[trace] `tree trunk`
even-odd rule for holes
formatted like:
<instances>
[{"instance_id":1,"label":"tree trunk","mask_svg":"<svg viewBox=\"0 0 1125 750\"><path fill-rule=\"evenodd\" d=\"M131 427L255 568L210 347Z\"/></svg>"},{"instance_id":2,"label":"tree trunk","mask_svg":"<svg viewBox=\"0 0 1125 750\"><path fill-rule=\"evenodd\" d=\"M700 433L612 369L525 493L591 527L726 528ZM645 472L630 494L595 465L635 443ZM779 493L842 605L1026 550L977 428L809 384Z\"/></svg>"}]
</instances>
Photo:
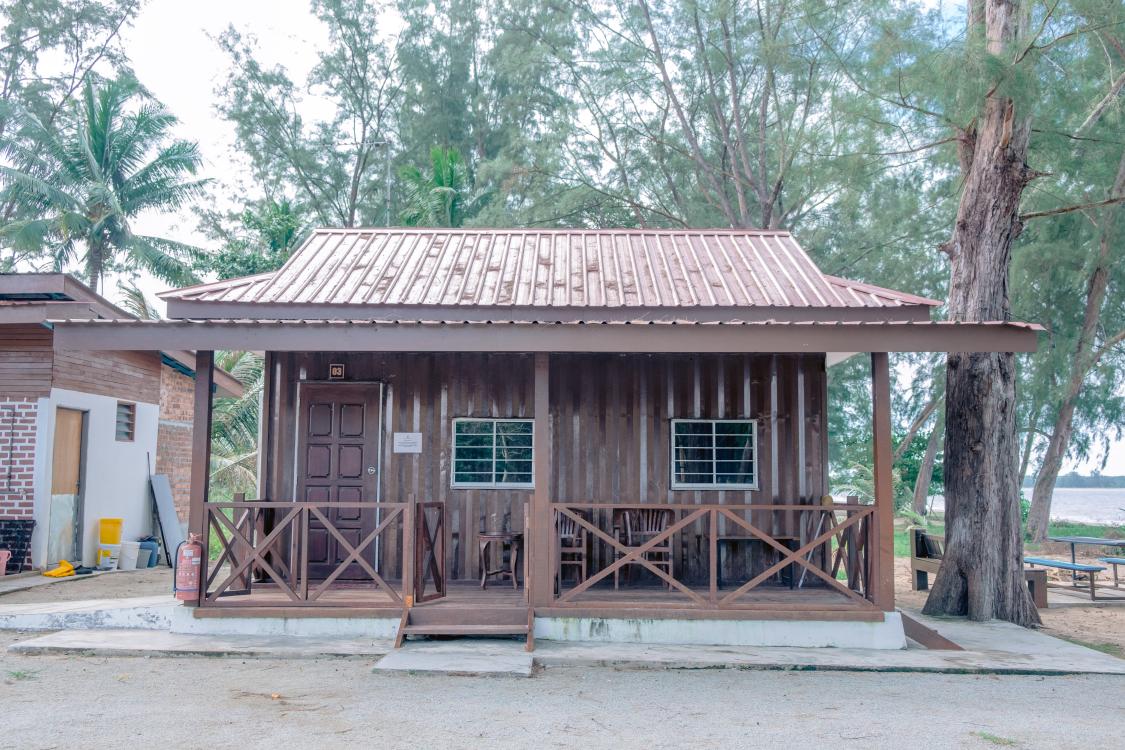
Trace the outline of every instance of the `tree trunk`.
<instances>
[{"instance_id":1,"label":"tree trunk","mask_svg":"<svg viewBox=\"0 0 1125 750\"><path fill-rule=\"evenodd\" d=\"M944 415L939 413L931 432L915 484L913 504L914 511L919 515L927 515L927 503L936 456L944 430Z\"/></svg>"},{"instance_id":2,"label":"tree trunk","mask_svg":"<svg viewBox=\"0 0 1125 750\"><path fill-rule=\"evenodd\" d=\"M1067 385L1035 484L1028 519L1028 531L1033 541L1042 542L1048 534L1051 502L1056 482L1069 448L1073 429L1073 416L1083 384L1100 357L1093 351L1102 308L1107 292L1110 270L1110 250L1118 206L1111 206L1102 210L1102 217L1099 223L1099 252L1097 260L1088 280L1083 323L1076 343ZM1125 192L1125 154L1123 154L1109 197L1116 197Z\"/></svg>"},{"instance_id":3,"label":"tree trunk","mask_svg":"<svg viewBox=\"0 0 1125 750\"><path fill-rule=\"evenodd\" d=\"M952 352L947 357L944 471L946 510L946 547L942 564L923 612L932 615L966 615L972 620L1004 619L1027 627L1040 621L1024 580L1015 421L1015 365L1013 353ZM1015 102L993 90L984 97L976 125L962 132L959 146L964 184L953 236L942 248L951 258L950 318L962 321L1007 320L1010 315L1008 285L1012 243L1020 231L1019 206L1022 193L1033 174L1026 164L1031 117L1016 111ZM1010 55L1009 47L1021 37L1027 22L1027 8L1018 0L983 0L970 6L970 36L984 31L988 53L998 57Z\"/></svg>"},{"instance_id":4,"label":"tree trunk","mask_svg":"<svg viewBox=\"0 0 1125 750\"><path fill-rule=\"evenodd\" d=\"M1038 403L1033 403L1032 408L1029 413L1029 421L1019 466L1019 481L1022 489L1028 470L1037 432L1039 407Z\"/></svg>"}]
</instances>

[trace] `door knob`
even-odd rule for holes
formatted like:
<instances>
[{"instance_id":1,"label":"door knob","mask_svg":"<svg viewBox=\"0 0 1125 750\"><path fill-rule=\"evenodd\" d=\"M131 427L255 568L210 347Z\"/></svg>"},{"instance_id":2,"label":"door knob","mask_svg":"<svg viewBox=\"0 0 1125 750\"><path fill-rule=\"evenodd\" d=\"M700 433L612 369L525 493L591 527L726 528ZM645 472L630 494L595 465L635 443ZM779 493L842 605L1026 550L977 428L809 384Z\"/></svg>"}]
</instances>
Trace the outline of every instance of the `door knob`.
<instances>
[{"instance_id":1,"label":"door knob","mask_svg":"<svg viewBox=\"0 0 1125 750\"><path fill-rule=\"evenodd\" d=\"M376 474L376 467L372 466L368 466L370 467L367 467L367 474L372 475Z\"/></svg>"}]
</instances>

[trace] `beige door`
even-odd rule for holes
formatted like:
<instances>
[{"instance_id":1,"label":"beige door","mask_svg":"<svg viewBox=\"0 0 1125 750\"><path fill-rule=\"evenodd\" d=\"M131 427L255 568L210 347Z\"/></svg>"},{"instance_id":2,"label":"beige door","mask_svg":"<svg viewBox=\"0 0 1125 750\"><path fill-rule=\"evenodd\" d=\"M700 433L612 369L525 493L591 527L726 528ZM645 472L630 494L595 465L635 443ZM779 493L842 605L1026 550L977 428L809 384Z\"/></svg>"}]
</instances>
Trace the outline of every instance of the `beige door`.
<instances>
[{"instance_id":1,"label":"beige door","mask_svg":"<svg viewBox=\"0 0 1125 750\"><path fill-rule=\"evenodd\" d=\"M83 454L86 413L82 411L60 407L56 409L52 465L51 495L47 555L47 563L51 566L64 559L76 563L81 561L81 531Z\"/></svg>"}]
</instances>

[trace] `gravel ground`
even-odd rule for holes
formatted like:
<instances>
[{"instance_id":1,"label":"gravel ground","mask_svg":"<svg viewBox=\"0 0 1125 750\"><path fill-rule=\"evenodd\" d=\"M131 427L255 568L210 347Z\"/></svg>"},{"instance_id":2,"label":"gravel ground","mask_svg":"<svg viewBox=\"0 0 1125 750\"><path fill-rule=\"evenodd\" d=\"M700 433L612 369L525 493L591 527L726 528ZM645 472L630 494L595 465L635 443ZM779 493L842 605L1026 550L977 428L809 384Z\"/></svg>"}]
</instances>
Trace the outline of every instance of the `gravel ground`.
<instances>
[{"instance_id":1,"label":"gravel ground","mask_svg":"<svg viewBox=\"0 0 1125 750\"><path fill-rule=\"evenodd\" d=\"M1121 731L1113 720L1125 702L1125 679L1112 677L1003 677L892 673L770 672L721 670L636 672L601 669L550 669L531 679L416 676L372 673L369 659L303 661L12 656L0 655L0 704L3 708L3 746L23 748L186 746L224 748L309 747L444 748L487 747L683 748L792 746L802 742L834 747L879 748L1015 747L1096 749L1115 746ZM1 648L22 636L0 632Z\"/></svg>"}]
</instances>

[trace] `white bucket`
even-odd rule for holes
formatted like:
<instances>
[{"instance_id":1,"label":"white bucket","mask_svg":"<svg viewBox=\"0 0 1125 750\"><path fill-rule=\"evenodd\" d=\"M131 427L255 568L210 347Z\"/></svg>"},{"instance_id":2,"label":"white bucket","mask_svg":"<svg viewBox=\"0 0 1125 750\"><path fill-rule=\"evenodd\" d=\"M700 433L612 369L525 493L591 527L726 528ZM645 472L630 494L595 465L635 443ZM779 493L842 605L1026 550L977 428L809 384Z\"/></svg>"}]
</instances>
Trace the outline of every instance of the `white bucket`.
<instances>
[{"instance_id":1,"label":"white bucket","mask_svg":"<svg viewBox=\"0 0 1125 750\"><path fill-rule=\"evenodd\" d=\"M140 548L138 552L137 563L137 569L147 568L152 552L150 549Z\"/></svg>"},{"instance_id":2,"label":"white bucket","mask_svg":"<svg viewBox=\"0 0 1125 750\"><path fill-rule=\"evenodd\" d=\"M120 546L120 553L118 561L118 570L135 570L137 566L138 556L140 546L138 542L123 541Z\"/></svg>"},{"instance_id":3,"label":"white bucket","mask_svg":"<svg viewBox=\"0 0 1125 750\"><path fill-rule=\"evenodd\" d=\"M97 568L100 570L116 570L118 565L121 548L121 544L99 544L97 548Z\"/></svg>"}]
</instances>

